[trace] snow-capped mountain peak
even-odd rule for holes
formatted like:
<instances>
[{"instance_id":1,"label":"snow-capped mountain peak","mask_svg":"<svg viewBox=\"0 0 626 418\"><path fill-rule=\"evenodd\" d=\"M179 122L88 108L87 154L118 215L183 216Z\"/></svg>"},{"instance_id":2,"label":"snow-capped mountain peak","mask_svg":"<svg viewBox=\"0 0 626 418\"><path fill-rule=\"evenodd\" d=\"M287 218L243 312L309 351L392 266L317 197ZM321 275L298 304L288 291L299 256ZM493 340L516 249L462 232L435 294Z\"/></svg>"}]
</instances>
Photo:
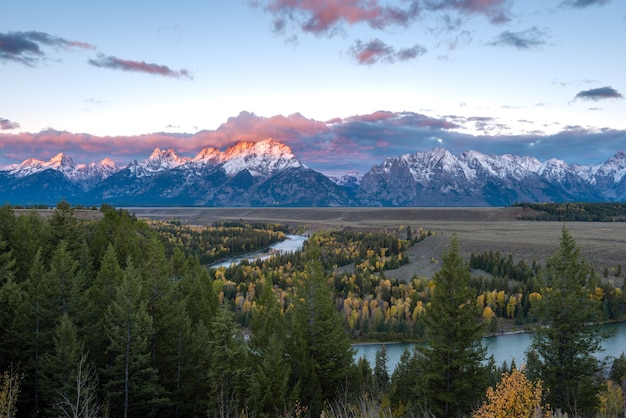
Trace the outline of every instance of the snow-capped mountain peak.
<instances>
[{"instance_id":1,"label":"snow-capped mountain peak","mask_svg":"<svg viewBox=\"0 0 626 418\"><path fill-rule=\"evenodd\" d=\"M200 151L192 160L194 162L204 162L217 163L221 162L222 153L218 149L214 147L203 147Z\"/></svg>"},{"instance_id":2,"label":"snow-capped mountain peak","mask_svg":"<svg viewBox=\"0 0 626 418\"><path fill-rule=\"evenodd\" d=\"M249 171L252 176L266 176L284 169L304 166L296 157L288 146L275 141L270 138L255 143L249 142L242 142L234 146L227 149L223 156L224 163L222 167L228 175L233 175L245 169Z\"/></svg>"},{"instance_id":3,"label":"snow-capped mountain peak","mask_svg":"<svg viewBox=\"0 0 626 418\"><path fill-rule=\"evenodd\" d=\"M181 156L179 153L172 148L163 151L157 147L143 164L144 167L152 171L159 171L178 167L190 161L190 158Z\"/></svg>"},{"instance_id":4,"label":"snow-capped mountain peak","mask_svg":"<svg viewBox=\"0 0 626 418\"><path fill-rule=\"evenodd\" d=\"M51 158L48 162L49 167L59 168L62 167L70 167L74 165L73 160L65 155L64 153L58 153L58 154Z\"/></svg>"},{"instance_id":5,"label":"snow-capped mountain peak","mask_svg":"<svg viewBox=\"0 0 626 418\"><path fill-rule=\"evenodd\" d=\"M596 181L605 181L610 178L615 183L620 182L626 175L626 152L622 151L619 151L605 162L597 167L595 174Z\"/></svg>"}]
</instances>

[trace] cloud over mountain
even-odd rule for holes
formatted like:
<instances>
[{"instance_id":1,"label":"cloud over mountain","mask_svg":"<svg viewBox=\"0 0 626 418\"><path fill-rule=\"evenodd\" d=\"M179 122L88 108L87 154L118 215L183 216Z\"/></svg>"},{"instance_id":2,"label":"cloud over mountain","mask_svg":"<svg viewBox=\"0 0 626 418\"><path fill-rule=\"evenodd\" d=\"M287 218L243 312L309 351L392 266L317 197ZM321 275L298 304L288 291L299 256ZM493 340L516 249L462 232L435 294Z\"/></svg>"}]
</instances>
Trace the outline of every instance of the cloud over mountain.
<instances>
[{"instance_id":1,"label":"cloud over mountain","mask_svg":"<svg viewBox=\"0 0 626 418\"><path fill-rule=\"evenodd\" d=\"M558 156L569 163L587 163L602 160L622 148L626 142L626 131L613 129L592 129L582 126L565 126L557 133L548 135L538 132L505 136L496 132L506 131L498 119L487 116L464 117L451 115L440 117L433 117L414 112L377 111L372 113L321 121L308 118L298 113L286 116L261 117L247 111L231 118L214 130L203 130L194 134L158 133L129 136L99 136L50 130L33 133L0 133L3 152L0 158L0 164L16 163L30 157L44 159L61 152L69 153L82 161L97 161L109 156L120 165L142 158L156 148L167 149L172 147L189 156L195 155L199 149L208 146L224 149L242 141L256 142L269 138L288 145L308 167L326 173L340 174L355 170L364 172L380 161L380 155L397 156L442 146L454 153L460 153L470 148L486 153L528 155L544 160ZM481 133L470 134L468 130Z\"/></svg>"}]
</instances>

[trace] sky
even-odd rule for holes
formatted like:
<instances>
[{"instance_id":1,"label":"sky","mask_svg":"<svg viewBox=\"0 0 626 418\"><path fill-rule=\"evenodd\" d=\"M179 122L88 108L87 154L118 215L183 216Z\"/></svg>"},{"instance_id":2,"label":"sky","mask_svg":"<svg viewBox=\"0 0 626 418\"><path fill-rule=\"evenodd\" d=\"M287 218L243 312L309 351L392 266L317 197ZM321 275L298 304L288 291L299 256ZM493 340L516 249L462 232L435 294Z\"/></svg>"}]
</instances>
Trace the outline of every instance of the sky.
<instances>
[{"instance_id":1,"label":"sky","mask_svg":"<svg viewBox=\"0 0 626 418\"><path fill-rule=\"evenodd\" d=\"M193 156L208 145L223 150L241 141L257 141L268 138L287 144L306 166L336 176L349 171L365 172L386 158L444 147L456 155L470 149L487 153L529 155L544 161L554 157L571 164L599 164L626 147L626 61L623 44L626 37L626 0L187 0L183 2L152 0L81 2L74 0L3 0L0 22L0 165L13 164L32 157L47 160L61 151L78 163L110 158L120 165L146 159L155 148L173 148L183 155Z\"/></svg>"}]
</instances>

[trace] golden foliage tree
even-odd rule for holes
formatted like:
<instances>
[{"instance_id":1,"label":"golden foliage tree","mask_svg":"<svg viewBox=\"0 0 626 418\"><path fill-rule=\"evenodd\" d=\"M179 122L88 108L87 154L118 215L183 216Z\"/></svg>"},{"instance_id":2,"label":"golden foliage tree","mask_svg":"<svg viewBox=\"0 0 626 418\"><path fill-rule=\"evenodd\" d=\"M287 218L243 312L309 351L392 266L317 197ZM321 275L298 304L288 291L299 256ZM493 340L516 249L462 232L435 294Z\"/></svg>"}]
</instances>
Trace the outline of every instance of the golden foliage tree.
<instances>
[{"instance_id":1,"label":"golden foliage tree","mask_svg":"<svg viewBox=\"0 0 626 418\"><path fill-rule=\"evenodd\" d=\"M18 396L20 391L21 377L11 365L10 371L4 371L0 376L0 417L5 418L12 418L16 416L17 410L16 405Z\"/></svg>"},{"instance_id":2,"label":"golden foliage tree","mask_svg":"<svg viewBox=\"0 0 626 418\"><path fill-rule=\"evenodd\" d=\"M534 382L529 380L522 371L514 369L509 373L504 373L501 381L497 384L495 389L492 387L488 388L486 396L487 398L479 408L471 415L476 418L537 417L550 416L548 411L541 405L543 389L540 381Z\"/></svg>"}]
</instances>

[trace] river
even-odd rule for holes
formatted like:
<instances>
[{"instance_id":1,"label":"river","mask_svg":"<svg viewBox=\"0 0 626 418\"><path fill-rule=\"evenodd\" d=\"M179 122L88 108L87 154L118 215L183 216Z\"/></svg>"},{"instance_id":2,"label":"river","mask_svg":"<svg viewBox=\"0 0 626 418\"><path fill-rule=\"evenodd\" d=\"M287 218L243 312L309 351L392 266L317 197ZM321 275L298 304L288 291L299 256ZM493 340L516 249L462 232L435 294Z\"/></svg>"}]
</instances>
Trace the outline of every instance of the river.
<instances>
[{"instance_id":1,"label":"river","mask_svg":"<svg viewBox=\"0 0 626 418\"><path fill-rule=\"evenodd\" d=\"M244 260L253 261L266 259L277 253L285 253L294 252L302 249L303 244L307 237L301 235L287 234L287 239L271 245L267 250L229 259L221 262L209 265L210 268L228 267L233 264L239 264Z\"/></svg>"},{"instance_id":2,"label":"river","mask_svg":"<svg viewBox=\"0 0 626 418\"><path fill-rule=\"evenodd\" d=\"M505 361L510 365L513 358L518 367L525 363L525 353L529 346L531 338L529 333L515 333L513 334L505 334L483 338L483 343L487 348L489 356L494 355L495 363L498 367ZM622 322L608 325L606 327L615 329L615 334L603 341L602 346L605 350L596 354L598 358L603 359L607 356L617 357L626 351L626 322ZM406 348L413 349L414 343L385 343L389 360L387 367L391 375L396 366L404 349ZM355 344L356 354L355 358L365 357L370 363L371 367L374 367L376 352L381 348L383 344L379 343L374 344Z\"/></svg>"},{"instance_id":3,"label":"river","mask_svg":"<svg viewBox=\"0 0 626 418\"><path fill-rule=\"evenodd\" d=\"M489 356L493 355L496 365L500 366L505 361L510 365L513 358L518 366L525 362L525 353L531 341L530 333L512 333L483 338L483 343L487 348ZM286 240L271 245L267 251L260 252L230 259L210 266L215 268L237 264L246 259L251 261L259 259L266 259L277 253L293 252L302 249L303 244L307 237L300 235L288 234ZM621 353L626 351L626 322L607 325L605 327L615 328L615 334L602 343L604 350L596 355L600 358L608 356L618 357ZM414 343L386 343L387 353L389 357L388 368L391 374L395 368L404 349L407 348L412 349ZM383 346L382 342L372 344L355 344L356 358L365 357L370 363L373 368L376 352Z\"/></svg>"}]
</instances>

